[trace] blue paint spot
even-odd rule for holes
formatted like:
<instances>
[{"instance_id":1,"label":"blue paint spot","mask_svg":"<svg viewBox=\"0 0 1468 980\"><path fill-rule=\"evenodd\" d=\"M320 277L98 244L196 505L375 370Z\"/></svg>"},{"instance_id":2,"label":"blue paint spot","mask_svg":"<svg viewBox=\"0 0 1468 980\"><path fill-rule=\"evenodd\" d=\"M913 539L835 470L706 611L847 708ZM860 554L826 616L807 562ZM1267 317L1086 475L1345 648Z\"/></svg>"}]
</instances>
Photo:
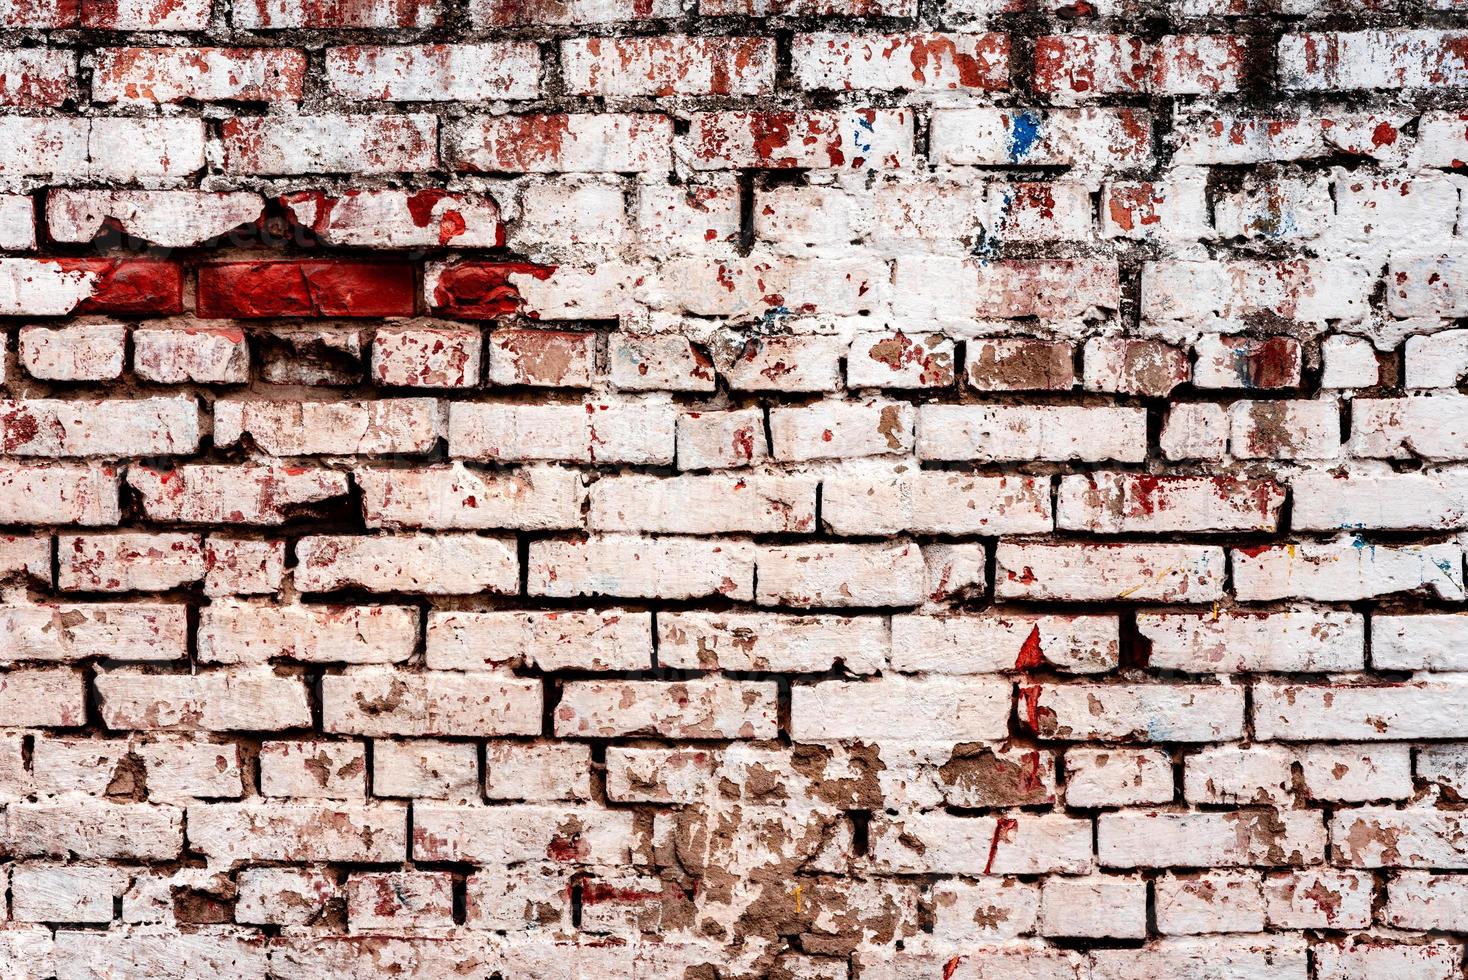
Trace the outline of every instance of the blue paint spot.
<instances>
[{"instance_id":1,"label":"blue paint spot","mask_svg":"<svg viewBox=\"0 0 1468 980\"><path fill-rule=\"evenodd\" d=\"M859 152L864 155L872 154L873 146L871 137L874 132L874 128L872 122L860 115L854 115L852 119L856 127L853 132L852 137L853 143Z\"/></svg>"},{"instance_id":2,"label":"blue paint spot","mask_svg":"<svg viewBox=\"0 0 1468 980\"><path fill-rule=\"evenodd\" d=\"M1011 124L1010 131L1009 157L1012 162L1018 162L1031 152L1040 139L1041 117L1036 113L1026 110L1015 115Z\"/></svg>"},{"instance_id":3,"label":"blue paint spot","mask_svg":"<svg viewBox=\"0 0 1468 980\"><path fill-rule=\"evenodd\" d=\"M790 316L794 314L789 309L783 306L780 306L767 309L763 315L763 329L770 330L776 326L777 319L781 316Z\"/></svg>"},{"instance_id":4,"label":"blue paint spot","mask_svg":"<svg viewBox=\"0 0 1468 980\"><path fill-rule=\"evenodd\" d=\"M1456 568L1453 562L1443 559L1433 559L1433 563L1446 575L1451 577L1456 573Z\"/></svg>"}]
</instances>

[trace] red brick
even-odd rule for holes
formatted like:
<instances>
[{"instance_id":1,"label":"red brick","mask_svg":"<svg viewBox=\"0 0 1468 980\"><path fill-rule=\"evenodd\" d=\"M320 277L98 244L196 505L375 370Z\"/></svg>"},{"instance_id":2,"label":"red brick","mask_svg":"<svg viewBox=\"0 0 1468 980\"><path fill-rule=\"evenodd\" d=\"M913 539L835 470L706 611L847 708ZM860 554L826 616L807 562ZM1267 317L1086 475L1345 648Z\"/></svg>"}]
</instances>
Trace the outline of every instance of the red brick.
<instances>
[{"instance_id":1,"label":"red brick","mask_svg":"<svg viewBox=\"0 0 1468 980\"><path fill-rule=\"evenodd\" d=\"M412 265L393 262L343 262L325 260L222 263L203 266L199 271L197 310L200 317L264 318L289 316L352 317L409 316L415 311L415 281Z\"/></svg>"},{"instance_id":2,"label":"red brick","mask_svg":"<svg viewBox=\"0 0 1468 980\"><path fill-rule=\"evenodd\" d=\"M669 169L673 122L665 116L654 114L541 114L517 116L486 116L462 118L444 130L445 161L456 170L512 173L661 171Z\"/></svg>"},{"instance_id":3,"label":"red brick","mask_svg":"<svg viewBox=\"0 0 1468 980\"><path fill-rule=\"evenodd\" d=\"M445 267L429 285L431 290L427 298L430 308L442 315L471 320L487 320L513 315L520 310L523 300L510 276L528 276L541 280L548 279L556 267L523 262L462 262Z\"/></svg>"},{"instance_id":4,"label":"red brick","mask_svg":"<svg viewBox=\"0 0 1468 980\"><path fill-rule=\"evenodd\" d=\"M913 118L909 110L859 109L837 111L737 111L694 114L689 140L695 169L775 168L853 168L896 169L912 162Z\"/></svg>"},{"instance_id":5,"label":"red brick","mask_svg":"<svg viewBox=\"0 0 1468 980\"><path fill-rule=\"evenodd\" d=\"M240 0L232 7L232 19L235 27L250 30L264 30L298 28L404 28L436 26L442 19L440 0L376 0L369 2L354 0Z\"/></svg>"}]
</instances>

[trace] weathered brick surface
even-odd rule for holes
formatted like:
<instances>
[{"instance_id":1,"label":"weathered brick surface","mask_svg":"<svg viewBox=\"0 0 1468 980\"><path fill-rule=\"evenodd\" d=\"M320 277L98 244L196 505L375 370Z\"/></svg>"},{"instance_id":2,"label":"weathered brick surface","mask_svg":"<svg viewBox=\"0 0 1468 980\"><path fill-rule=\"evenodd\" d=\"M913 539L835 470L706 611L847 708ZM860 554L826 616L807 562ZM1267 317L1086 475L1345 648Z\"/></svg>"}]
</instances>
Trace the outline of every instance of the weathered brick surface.
<instances>
[{"instance_id":1,"label":"weathered brick surface","mask_svg":"<svg viewBox=\"0 0 1468 980\"><path fill-rule=\"evenodd\" d=\"M1436 0L0 0L0 754L0 980L555 980L576 977L724 980L1464 980L1468 912L1468 3Z\"/></svg>"}]
</instances>

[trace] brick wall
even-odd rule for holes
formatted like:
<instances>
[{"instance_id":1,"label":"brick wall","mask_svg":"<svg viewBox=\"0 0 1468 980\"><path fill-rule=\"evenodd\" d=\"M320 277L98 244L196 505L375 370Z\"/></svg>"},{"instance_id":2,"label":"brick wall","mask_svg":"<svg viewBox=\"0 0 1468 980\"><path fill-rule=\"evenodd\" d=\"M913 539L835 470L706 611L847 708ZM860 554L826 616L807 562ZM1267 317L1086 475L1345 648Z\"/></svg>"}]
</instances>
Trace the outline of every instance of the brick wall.
<instances>
[{"instance_id":1,"label":"brick wall","mask_svg":"<svg viewBox=\"0 0 1468 980\"><path fill-rule=\"evenodd\" d=\"M548 980L581 977L705 980L1448 980L1462 977L1468 921L1468 395L1468 3L1439 0L0 0L0 973L7 980Z\"/></svg>"}]
</instances>

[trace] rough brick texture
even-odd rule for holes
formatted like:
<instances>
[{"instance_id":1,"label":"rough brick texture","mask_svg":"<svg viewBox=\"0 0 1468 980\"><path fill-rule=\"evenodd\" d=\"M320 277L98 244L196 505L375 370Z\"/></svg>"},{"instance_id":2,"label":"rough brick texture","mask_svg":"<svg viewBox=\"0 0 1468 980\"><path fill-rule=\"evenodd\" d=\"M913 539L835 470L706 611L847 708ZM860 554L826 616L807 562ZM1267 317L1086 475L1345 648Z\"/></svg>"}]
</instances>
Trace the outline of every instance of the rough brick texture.
<instances>
[{"instance_id":1,"label":"rough brick texture","mask_svg":"<svg viewBox=\"0 0 1468 980\"><path fill-rule=\"evenodd\" d=\"M0 980L1465 980L1468 866L1468 2L1428 0L0 0Z\"/></svg>"}]
</instances>

